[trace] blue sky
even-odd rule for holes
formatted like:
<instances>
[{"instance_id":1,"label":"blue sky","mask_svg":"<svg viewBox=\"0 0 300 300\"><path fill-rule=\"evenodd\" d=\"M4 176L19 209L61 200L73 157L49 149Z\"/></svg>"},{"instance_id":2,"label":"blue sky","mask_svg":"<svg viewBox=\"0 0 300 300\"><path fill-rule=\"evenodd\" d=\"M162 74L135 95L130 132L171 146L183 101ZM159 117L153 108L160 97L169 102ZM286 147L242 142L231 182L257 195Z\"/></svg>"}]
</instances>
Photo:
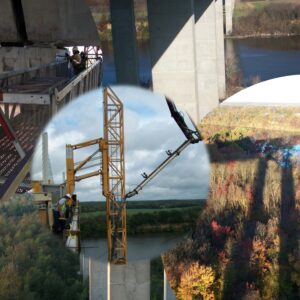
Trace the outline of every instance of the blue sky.
<instances>
[{"instance_id":1,"label":"blue sky","mask_svg":"<svg viewBox=\"0 0 300 300\"><path fill-rule=\"evenodd\" d=\"M175 150L185 139L183 134L171 116L164 97L141 88L128 86L112 86L114 91L122 101L124 106L125 138L125 158L126 188L127 192L142 180L141 172L150 173L161 161L167 157L165 150ZM55 183L62 183L62 174L65 170L65 144L74 144L103 136L102 101L103 103L102 89L98 89L80 97L63 109L49 122L44 131L48 132L49 140L49 154ZM207 197L209 180L209 159L204 143L199 143L190 146L176 159L169 165L135 197L131 200L187 199L203 199ZM81 201L96 201L103 200L99 176L82 181L76 184L76 192ZM41 142L39 141L36 147L33 163L32 174L32 179L41 179ZM75 161L79 161L93 152L93 148L75 151ZM184 120L189 121L186 114Z\"/></svg>"}]
</instances>

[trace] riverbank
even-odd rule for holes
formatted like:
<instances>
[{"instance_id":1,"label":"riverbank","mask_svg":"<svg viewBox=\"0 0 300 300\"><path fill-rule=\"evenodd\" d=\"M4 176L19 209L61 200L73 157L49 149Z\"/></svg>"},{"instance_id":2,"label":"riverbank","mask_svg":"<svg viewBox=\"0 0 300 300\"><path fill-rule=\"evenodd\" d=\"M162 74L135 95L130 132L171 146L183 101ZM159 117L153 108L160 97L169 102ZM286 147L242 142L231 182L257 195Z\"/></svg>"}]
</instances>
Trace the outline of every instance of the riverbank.
<instances>
[{"instance_id":1,"label":"riverbank","mask_svg":"<svg viewBox=\"0 0 300 300\"><path fill-rule=\"evenodd\" d=\"M127 234L130 235L149 233L180 232L187 232L192 229L199 215L205 204L204 200L162 200L158 201L128 201L127 206ZM107 231L106 227L105 204L104 202L90 202L88 203L81 203L82 210L81 217L81 235L83 239L89 239L102 237L106 237Z\"/></svg>"},{"instance_id":2,"label":"riverbank","mask_svg":"<svg viewBox=\"0 0 300 300\"><path fill-rule=\"evenodd\" d=\"M267 37L299 35L300 33L300 3L294 0L284 1L283 0L271 1L262 0L260 1L238 1L236 4L233 19L233 26L232 37L238 38L253 37Z\"/></svg>"},{"instance_id":3,"label":"riverbank","mask_svg":"<svg viewBox=\"0 0 300 300\"><path fill-rule=\"evenodd\" d=\"M225 39L239 39L256 38L272 38L289 37L295 37L300 36L300 33L295 34L289 33L277 33L273 34L269 33L263 33L259 34L253 33L254 34L244 35L229 35L225 36Z\"/></svg>"}]
</instances>

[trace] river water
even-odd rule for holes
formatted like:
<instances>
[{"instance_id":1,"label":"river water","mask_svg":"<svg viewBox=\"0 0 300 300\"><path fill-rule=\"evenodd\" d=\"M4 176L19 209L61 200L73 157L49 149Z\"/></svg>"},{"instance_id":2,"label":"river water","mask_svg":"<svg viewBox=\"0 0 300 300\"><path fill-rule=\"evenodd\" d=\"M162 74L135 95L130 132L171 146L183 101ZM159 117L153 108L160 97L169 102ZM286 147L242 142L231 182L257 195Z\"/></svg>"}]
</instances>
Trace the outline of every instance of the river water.
<instances>
[{"instance_id":1,"label":"river water","mask_svg":"<svg viewBox=\"0 0 300 300\"><path fill-rule=\"evenodd\" d=\"M249 86L253 83L253 78L257 78L261 81L283 76L290 75L300 74L300 36L293 36L295 37L257 38L231 39L225 39L226 56L234 56L237 62L245 86ZM149 46L149 41L138 42L139 62L139 67L140 79L142 83L148 83L151 79L151 64ZM116 82L115 69L113 55L113 49L111 43L103 43L102 46L104 57L104 73L103 84L111 84Z\"/></svg>"},{"instance_id":2,"label":"river water","mask_svg":"<svg viewBox=\"0 0 300 300\"><path fill-rule=\"evenodd\" d=\"M226 56L234 55L237 61L245 86L250 86L254 78L258 76L259 81L263 81L283 76L300 74L300 36L293 37L261 38L231 39L227 39L225 42L226 50ZM233 54L228 52L233 51Z\"/></svg>"},{"instance_id":3,"label":"river water","mask_svg":"<svg viewBox=\"0 0 300 300\"><path fill-rule=\"evenodd\" d=\"M129 261L133 261L149 259L157 257L162 253L176 246L179 241L183 239L184 234L180 233L157 233L155 234L143 234L131 236L127 236L127 252ZM96 258L100 260L107 261L107 242L105 238L89 240L84 240L82 248L85 254L92 257Z\"/></svg>"},{"instance_id":4,"label":"river water","mask_svg":"<svg viewBox=\"0 0 300 300\"><path fill-rule=\"evenodd\" d=\"M112 299L150 299L151 281L150 260L159 256L164 252L175 247L177 243L183 239L183 234L175 233L162 233L160 234L148 234L128 236L127 246L128 262L126 266L111 266L111 287ZM90 278L90 300L107 300L107 243L106 239L98 239L96 240L82 240L81 263L81 270L85 279L88 275ZM175 296L167 282L167 300L175 300ZM155 279L163 281L163 274L159 274L160 278ZM128 293L121 297L119 294Z\"/></svg>"}]
</instances>

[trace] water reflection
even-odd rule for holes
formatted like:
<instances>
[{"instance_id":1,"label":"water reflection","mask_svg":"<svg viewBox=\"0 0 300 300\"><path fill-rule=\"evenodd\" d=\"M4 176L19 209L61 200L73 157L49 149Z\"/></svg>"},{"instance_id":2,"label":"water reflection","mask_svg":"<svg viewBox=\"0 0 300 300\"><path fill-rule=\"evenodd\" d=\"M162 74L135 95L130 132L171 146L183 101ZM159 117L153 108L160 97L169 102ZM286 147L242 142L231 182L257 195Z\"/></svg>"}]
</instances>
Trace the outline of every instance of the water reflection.
<instances>
[{"instance_id":1,"label":"water reflection","mask_svg":"<svg viewBox=\"0 0 300 300\"><path fill-rule=\"evenodd\" d=\"M249 86L253 84L253 80L262 81L283 76L300 74L300 36L292 36L294 37L260 38L230 39L225 40L226 49L230 49L226 54L227 57L233 55L237 61L237 64L241 72L245 86Z\"/></svg>"},{"instance_id":2,"label":"water reflection","mask_svg":"<svg viewBox=\"0 0 300 300\"><path fill-rule=\"evenodd\" d=\"M293 36L289 37L250 38L240 39L225 39L226 55L235 57L243 79L245 86L249 86L253 84L253 79L257 78L262 81L283 76L300 74L300 36ZM138 41L139 66L140 80L143 84L151 81L151 63L150 56L149 41ZM102 46L104 57L104 64L103 68L104 74L103 83L104 85L116 83L115 69L113 55L113 48L111 42L103 42Z\"/></svg>"}]
</instances>

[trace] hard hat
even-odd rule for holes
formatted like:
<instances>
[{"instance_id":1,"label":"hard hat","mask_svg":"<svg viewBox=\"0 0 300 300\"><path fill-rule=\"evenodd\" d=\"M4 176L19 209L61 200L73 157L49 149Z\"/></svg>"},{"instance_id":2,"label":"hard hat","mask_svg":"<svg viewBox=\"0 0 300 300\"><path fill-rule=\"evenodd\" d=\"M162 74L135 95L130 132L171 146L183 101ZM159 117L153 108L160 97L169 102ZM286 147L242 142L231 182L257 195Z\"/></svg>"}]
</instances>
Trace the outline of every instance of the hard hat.
<instances>
[{"instance_id":1,"label":"hard hat","mask_svg":"<svg viewBox=\"0 0 300 300\"><path fill-rule=\"evenodd\" d=\"M70 198L71 198L71 195L69 193L64 196Z\"/></svg>"},{"instance_id":2,"label":"hard hat","mask_svg":"<svg viewBox=\"0 0 300 300\"><path fill-rule=\"evenodd\" d=\"M74 51L78 51L78 47L76 46L74 46L72 50Z\"/></svg>"}]
</instances>

